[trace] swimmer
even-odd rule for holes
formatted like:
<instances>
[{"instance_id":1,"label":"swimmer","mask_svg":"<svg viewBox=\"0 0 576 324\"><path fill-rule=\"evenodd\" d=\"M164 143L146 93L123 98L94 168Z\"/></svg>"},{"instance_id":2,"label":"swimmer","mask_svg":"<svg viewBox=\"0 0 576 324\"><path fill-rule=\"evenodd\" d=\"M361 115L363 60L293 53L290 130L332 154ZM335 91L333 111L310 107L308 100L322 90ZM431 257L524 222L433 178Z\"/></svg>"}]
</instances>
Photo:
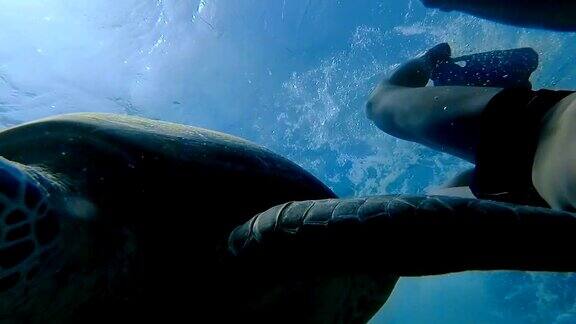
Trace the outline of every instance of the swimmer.
<instances>
[{"instance_id":1,"label":"swimmer","mask_svg":"<svg viewBox=\"0 0 576 324\"><path fill-rule=\"evenodd\" d=\"M501 77L489 78L481 82L476 78L460 78L461 85L437 75L437 80L451 85L426 86L438 69L446 69L442 65L454 63L449 44L440 44L398 68L389 79L378 85L372 93L366 107L367 116L383 131L398 138L419 143L434 149L454 155L475 164L473 172L459 177L454 186L467 186L477 198L511 202L528 205L545 206L572 211L576 210L576 129L576 95L571 91L531 90L527 79L534 67L533 62L529 64L523 63L529 70L511 77L512 81L508 81ZM488 86L467 86L471 82ZM521 53L527 54L528 50L522 48ZM501 62L492 66L506 65Z\"/></svg>"},{"instance_id":2,"label":"swimmer","mask_svg":"<svg viewBox=\"0 0 576 324\"><path fill-rule=\"evenodd\" d=\"M458 11L502 23L524 27L539 28L560 31L576 31L576 1L572 0L462 0L420 0L426 7L439 9L443 11Z\"/></svg>"}]
</instances>

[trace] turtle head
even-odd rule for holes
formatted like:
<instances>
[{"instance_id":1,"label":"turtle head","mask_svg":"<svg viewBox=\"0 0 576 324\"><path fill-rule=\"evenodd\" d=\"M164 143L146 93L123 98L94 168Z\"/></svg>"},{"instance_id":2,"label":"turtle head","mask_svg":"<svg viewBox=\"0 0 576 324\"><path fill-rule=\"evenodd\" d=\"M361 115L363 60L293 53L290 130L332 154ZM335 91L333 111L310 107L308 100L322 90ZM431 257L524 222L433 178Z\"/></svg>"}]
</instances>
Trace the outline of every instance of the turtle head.
<instances>
[{"instance_id":1,"label":"turtle head","mask_svg":"<svg viewBox=\"0 0 576 324\"><path fill-rule=\"evenodd\" d=\"M94 271L105 272L97 264L94 246L90 231L87 207L66 195L65 186L53 176L39 168L22 165L0 157L0 317L14 319L26 322L41 322L45 321L64 322L66 316L77 306L85 303L87 299L94 295L94 288L102 284L102 276L95 276Z\"/></svg>"},{"instance_id":2,"label":"turtle head","mask_svg":"<svg viewBox=\"0 0 576 324\"><path fill-rule=\"evenodd\" d=\"M59 265L58 247L61 227L59 218L55 210L50 207L50 194L44 185L39 182L37 177L30 174L24 167L0 157L0 317L14 318L15 313L24 312L30 299L24 296L35 291L34 286L38 279L49 273L53 274L58 271Z\"/></svg>"}]
</instances>

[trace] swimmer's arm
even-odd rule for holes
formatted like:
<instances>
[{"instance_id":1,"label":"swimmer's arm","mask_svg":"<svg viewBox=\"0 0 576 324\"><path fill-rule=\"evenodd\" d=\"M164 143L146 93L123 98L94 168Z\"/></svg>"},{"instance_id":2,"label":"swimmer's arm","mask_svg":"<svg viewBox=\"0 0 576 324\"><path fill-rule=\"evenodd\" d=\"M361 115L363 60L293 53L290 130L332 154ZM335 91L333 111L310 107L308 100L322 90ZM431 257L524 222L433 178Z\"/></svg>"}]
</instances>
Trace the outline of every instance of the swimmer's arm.
<instances>
[{"instance_id":1,"label":"swimmer's arm","mask_svg":"<svg viewBox=\"0 0 576 324\"><path fill-rule=\"evenodd\" d=\"M476 16L500 22L528 27L546 28L558 30L571 31L576 30L576 1L572 0L509 0L505 1L501 0L420 0L426 7L435 8L446 11L461 11Z\"/></svg>"}]
</instances>

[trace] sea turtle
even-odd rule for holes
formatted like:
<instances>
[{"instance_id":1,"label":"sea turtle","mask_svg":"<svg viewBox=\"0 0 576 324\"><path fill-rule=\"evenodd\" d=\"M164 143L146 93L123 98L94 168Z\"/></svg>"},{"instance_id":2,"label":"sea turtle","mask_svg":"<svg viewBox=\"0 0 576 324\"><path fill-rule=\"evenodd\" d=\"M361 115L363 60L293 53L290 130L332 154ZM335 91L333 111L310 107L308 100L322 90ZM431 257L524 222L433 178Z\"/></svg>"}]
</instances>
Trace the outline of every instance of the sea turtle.
<instances>
[{"instance_id":1,"label":"sea turtle","mask_svg":"<svg viewBox=\"0 0 576 324\"><path fill-rule=\"evenodd\" d=\"M424 275L476 269L574 270L569 243L576 223L572 214L482 201L439 197L394 196L339 200L326 186L292 162L244 140L207 130L129 116L87 113L56 116L0 131L0 268L0 323L84 323L154 321L165 323L173 322L364 323L384 304L400 275Z\"/></svg>"}]
</instances>

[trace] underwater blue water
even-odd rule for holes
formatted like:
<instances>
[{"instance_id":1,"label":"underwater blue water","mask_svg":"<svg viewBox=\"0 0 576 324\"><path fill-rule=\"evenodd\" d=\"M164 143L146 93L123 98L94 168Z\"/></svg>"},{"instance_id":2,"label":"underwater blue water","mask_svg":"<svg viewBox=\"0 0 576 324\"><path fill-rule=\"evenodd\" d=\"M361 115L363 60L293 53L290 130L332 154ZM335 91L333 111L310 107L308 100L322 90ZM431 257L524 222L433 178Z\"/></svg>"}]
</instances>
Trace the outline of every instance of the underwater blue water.
<instances>
[{"instance_id":1,"label":"underwater blue water","mask_svg":"<svg viewBox=\"0 0 576 324\"><path fill-rule=\"evenodd\" d=\"M412 143L397 140L377 130L364 116L364 103L373 86L397 65L439 42L449 41L456 55L530 45L540 54L541 63L532 80L536 87L576 89L576 38L573 34L523 29L496 24L464 15L427 10L416 0L21 0L0 0L0 124L7 126L58 113L89 111L125 113L205 127L245 137L290 158L324 181L343 197L392 193L423 193L470 165ZM495 273L469 273L423 278L402 279L387 304L374 319L372 323L576 323L576 279L573 275L499 272ZM380 258L386 258L387 247L382 247Z\"/></svg>"}]
</instances>

